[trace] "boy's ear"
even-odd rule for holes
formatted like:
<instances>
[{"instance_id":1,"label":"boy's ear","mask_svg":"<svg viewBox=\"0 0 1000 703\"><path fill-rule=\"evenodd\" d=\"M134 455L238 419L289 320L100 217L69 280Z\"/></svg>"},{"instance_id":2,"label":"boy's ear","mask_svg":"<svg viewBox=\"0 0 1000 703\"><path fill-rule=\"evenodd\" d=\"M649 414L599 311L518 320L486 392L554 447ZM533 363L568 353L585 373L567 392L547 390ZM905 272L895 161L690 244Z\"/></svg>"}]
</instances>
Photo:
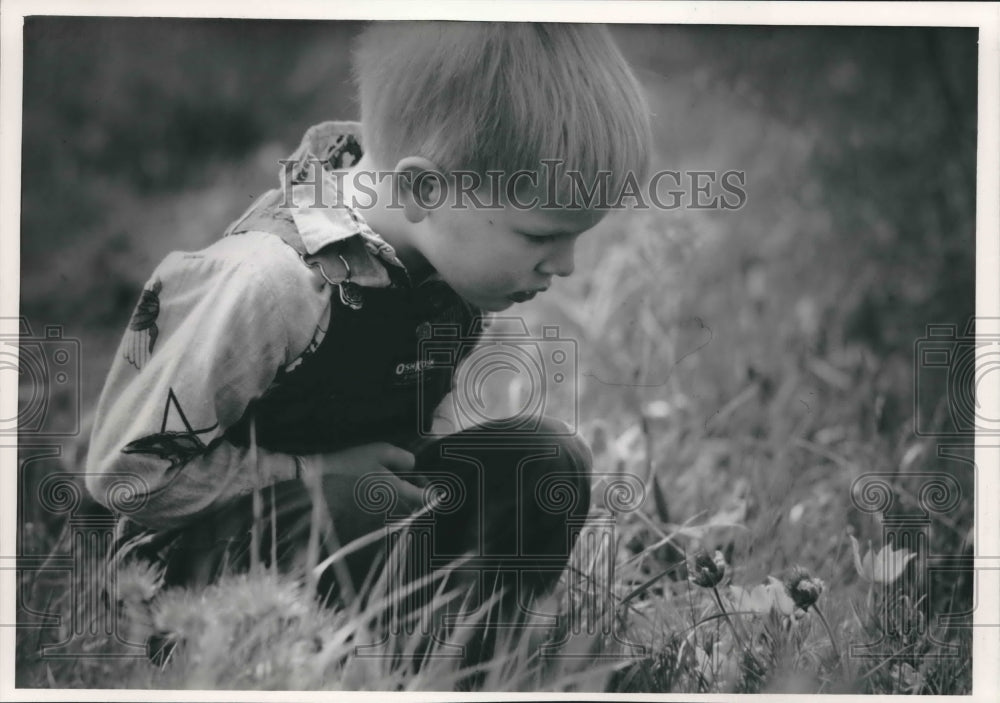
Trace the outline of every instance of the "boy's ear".
<instances>
[{"instance_id":1,"label":"boy's ear","mask_svg":"<svg viewBox=\"0 0 1000 703\"><path fill-rule=\"evenodd\" d=\"M407 220L413 223L421 222L426 216L429 210L442 205L446 197L446 183L444 175L434 162L420 156L409 156L401 159L396 165L394 182L398 190L398 196Z\"/></svg>"}]
</instances>

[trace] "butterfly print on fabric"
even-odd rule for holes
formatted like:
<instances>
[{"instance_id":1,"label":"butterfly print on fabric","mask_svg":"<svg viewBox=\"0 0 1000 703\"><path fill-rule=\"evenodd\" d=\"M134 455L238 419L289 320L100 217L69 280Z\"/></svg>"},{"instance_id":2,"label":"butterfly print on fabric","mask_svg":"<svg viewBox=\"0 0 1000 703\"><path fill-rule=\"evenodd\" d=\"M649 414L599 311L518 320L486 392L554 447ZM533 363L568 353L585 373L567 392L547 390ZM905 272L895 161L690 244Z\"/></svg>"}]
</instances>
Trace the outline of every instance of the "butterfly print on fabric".
<instances>
[{"instance_id":1,"label":"butterfly print on fabric","mask_svg":"<svg viewBox=\"0 0 1000 703\"><path fill-rule=\"evenodd\" d=\"M156 321L160 311L159 294L163 285L158 279L153 282L151 286L143 290L136 307L129 322L124 352L124 358L138 370L143 367L151 355L158 336L158 329Z\"/></svg>"},{"instance_id":2,"label":"butterfly print on fabric","mask_svg":"<svg viewBox=\"0 0 1000 703\"><path fill-rule=\"evenodd\" d=\"M326 168L332 170L337 170L349 168L355 165L361 160L363 153L360 144L354 135L340 135L328 148L323 161Z\"/></svg>"}]
</instances>

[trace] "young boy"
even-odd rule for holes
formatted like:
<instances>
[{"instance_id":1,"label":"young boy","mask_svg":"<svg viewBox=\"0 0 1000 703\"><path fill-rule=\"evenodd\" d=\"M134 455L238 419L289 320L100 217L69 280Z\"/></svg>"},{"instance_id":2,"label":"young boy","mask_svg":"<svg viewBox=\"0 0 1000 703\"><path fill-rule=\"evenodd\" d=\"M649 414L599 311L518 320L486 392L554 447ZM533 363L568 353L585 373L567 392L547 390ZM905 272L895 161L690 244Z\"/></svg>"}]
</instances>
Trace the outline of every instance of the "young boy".
<instances>
[{"instance_id":1,"label":"young boy","mask_svg":"<svg viewBox=\"0 0 1000 703\"><path fill-rule=\"evenodd\" d=\"M136 507L122 522L118 553L160 560L167 584L204 584L229 571L276 560L282 569L309 568L360 538L319 579L322 596L355 594L384 556L384 541L363 538L422 510L435 526L428 570L464 554L482 600L503 582L503 598L520 604L556 582L589 506L589 449L557 421L541 417L528 432L509 433L509 426L470 428L444 435L431 424L439 408L450 408L455 366L483 333L480 318L531 298L573 271L575 240L605 214L571 201L568 178L545 178L575 170L588 185L610 171L609 192L615 192L628 172L643 173L650 141L647 111L638 84L605 28L599 26L428 22L374 24L362 34L354 58L363 122L317 124L282 168L280 187L262 196L216 243L197 253L173 253L160 264L142 293L100 398L88 459L89 491L109 507L111 490L126 479L138 490ZM438 364L421 357L421 345L443 328L457 332L454 363ZM425 500L427 483L450 490L443 503Z\"/></svg>"}]
</instances>

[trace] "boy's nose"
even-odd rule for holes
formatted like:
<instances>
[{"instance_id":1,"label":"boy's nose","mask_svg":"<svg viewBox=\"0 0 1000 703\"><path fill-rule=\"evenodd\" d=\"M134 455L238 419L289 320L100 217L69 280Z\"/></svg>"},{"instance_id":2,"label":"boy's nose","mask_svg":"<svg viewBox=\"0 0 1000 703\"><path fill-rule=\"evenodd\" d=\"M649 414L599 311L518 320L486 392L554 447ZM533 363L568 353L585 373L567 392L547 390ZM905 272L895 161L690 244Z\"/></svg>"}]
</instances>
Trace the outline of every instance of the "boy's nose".
<instances>
[{"instance_id":1,"label":"boy's nose","mask_svg":"<svg viewBox=\"0 0 1000 703\"><path fill-rule=\"evenodd\" d=\"M543 262L538 268L540 272L545 274L565 277L571 275L575 269L575 241L568 241L557 246Z\"/></svg>"}]
</instances>

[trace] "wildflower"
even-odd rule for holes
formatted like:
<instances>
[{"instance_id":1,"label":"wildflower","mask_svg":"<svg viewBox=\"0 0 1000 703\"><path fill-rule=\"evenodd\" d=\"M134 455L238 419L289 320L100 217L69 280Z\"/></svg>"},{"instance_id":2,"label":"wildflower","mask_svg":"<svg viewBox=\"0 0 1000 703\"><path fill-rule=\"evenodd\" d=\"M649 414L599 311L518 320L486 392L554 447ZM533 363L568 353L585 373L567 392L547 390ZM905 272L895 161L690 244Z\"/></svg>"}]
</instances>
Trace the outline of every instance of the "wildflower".
<instances>
[{"instance_id":1,"label":"wildflower","mask_svg":"<svg viewBox=\"0 0 1000 703\"><path fill-rule=\"evenodd\" d=\"M117 571L117 585L118 599L128 604L137 603L149 603L161 589L164 577L164 571L152 563L137 560L124 565Z\"/></svg>"},{"instance_id":2,"label":"wildflower","mask_svg":"<svg viewBox=\"0 0 1000 703\"><path fill-rule=\"evenodd\" d=\"M759 584L748 590L736 585L730 585L731 596L735 607L739 610L745 610L763 615L773 612L786 616L792 616L795 610L796 605L787 592L782 582L770 575L766 584Z\"/></svg>"},{"instance_id":3,"label":"wildflower","mask_svg":"<svg viewBox=\"0 0 1000 703\"><path fill-rule=\"evenodd\" d=\"M154 632L152 603L162 587L164 575L163 571L154 565L143 561L135 561L122 566L117 573L117 593L120 612L127 624L128 642L143 642Z\"/></svg>"},{"instance_id":4,"label":"wildflower","mask_svg":"<svg viewBox=\"0 0 1000 703\"><path fill-rule=\"evenodd\" d=\"M919 694L925 688L925 680L923 675L909 664L904 662L900 664L892 664L889 670L890 677L896 682L900 693L911 694Z\"/></svg>"},{"instance_id":5,"label":"wildflower","mask_svg":"<svg viewBox=\"0 0 1000 703\"><path fill-rule=\"evenodd\" d=\"M852 536L850 537L852 548L855 568L859 576L866 581L885 584L891 584L899 578L906 566L917 555L903 548L896 550L886 546L877 551L871 549L862 557L857 539Z\"/></svg>"},{"instance_id":6,"label":"wildflower","mask_svg":"<svg viewBox=\"0 0 1000 703\"><path fill-rule=\"evenodd\" d=\"M156 632L168 633L171 638L181 640L193 640L200 636L206 629L218 629L216 613L209 607L202 594L183 589L167 589L155 601L153 615Z\"/></svg>"},{"instance_id":7,"label":"wildflower","mask_svg":"<svg viewBox=\"0 0 1000 703\"><path fill-rule=\"evenodd\" d=\"M811 575L809 571L799 566L794 566L784 581L785 588L795 605L803 611L807 611L811 607L821 621L827 633L832 647L835 660L839 662L841 657L836 635L818 605L818 600L825 587L824 581Z\"/></svg>"},{"instance_id":8,"label":"wildflower","mask_svg":"<svg viewBox=\"0 0 1000 703\"><path fill-rule=\"evenodd\" d=\"M731 689L740 679L740 664L741 658L737 644L732 638L721 637L713 641L706 641L700 646L693 646L692 650L696 664L696 670L700 677L707 685L709 692L722 692Z\"/></svg>"},{"instance_id":9,"label":"wildflower","mask_svg":"<svg viewBox=\"0 0 1000 703\"><path fill-rule=\"evenodd\" d=\"M797 607L806 610L816 603L825 586L824 582L818 578L812 577L808 570L795 565L784 581L785 589Z\"/></svg>"},{"instance_id":10,"label":"wildflower","mask_svg":"<svg viewBox=\"0 0 1000 703\"><path fill-rule=\"evenodd\" d=\"M696 554L694 562L694 576L690 577L692 582L701 587L708 588L715 588L724 578L726 565L724 557L718 549L712 557L703 549Z\"/></svg>"}]
</instances>

